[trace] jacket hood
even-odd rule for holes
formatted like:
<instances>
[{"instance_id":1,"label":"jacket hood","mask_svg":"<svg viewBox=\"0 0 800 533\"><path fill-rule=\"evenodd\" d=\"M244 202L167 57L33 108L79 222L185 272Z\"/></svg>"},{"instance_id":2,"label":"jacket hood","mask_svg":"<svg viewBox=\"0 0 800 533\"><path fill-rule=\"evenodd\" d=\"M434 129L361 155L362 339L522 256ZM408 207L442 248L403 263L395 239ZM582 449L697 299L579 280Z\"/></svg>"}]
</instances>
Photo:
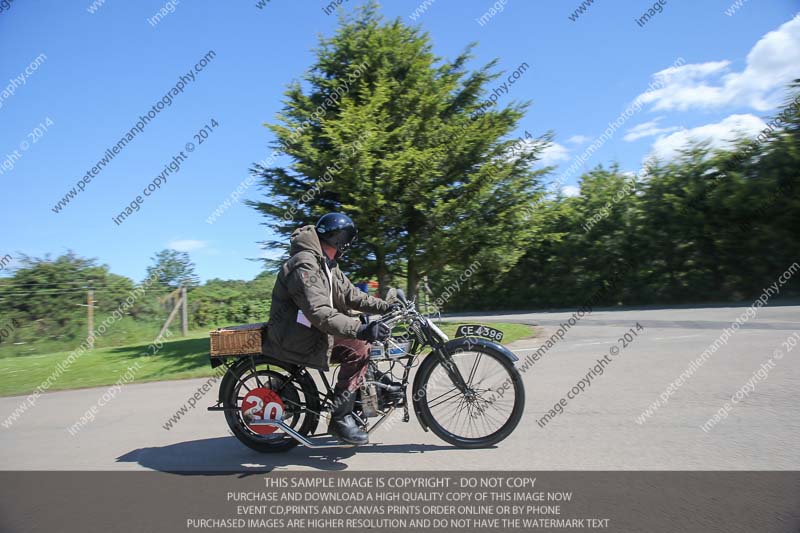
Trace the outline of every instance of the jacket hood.
<instances>
[{"instance_id":1,"label":"jacket hood","mask_svg":"<svg viewBox=\"0 0 800 533\"><path fill-rule=\"evenodd\" d=\"M323 257L321 245L314 225L308 225L299 228L294 231L290 238L290 246L289 255L292 256L302 251L309 251L318 256Z\"/></svg>"}]
</instances>

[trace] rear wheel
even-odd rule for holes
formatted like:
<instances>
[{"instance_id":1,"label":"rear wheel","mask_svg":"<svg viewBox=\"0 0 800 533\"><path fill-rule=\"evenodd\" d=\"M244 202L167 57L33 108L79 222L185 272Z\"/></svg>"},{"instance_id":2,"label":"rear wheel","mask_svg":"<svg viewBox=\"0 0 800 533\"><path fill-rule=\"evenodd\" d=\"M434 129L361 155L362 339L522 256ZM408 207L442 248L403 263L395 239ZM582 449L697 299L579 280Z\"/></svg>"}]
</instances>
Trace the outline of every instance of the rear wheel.
<instances>
[{"instance_id":1,"label":"rear wheel","mask_svg":"<svg viewBox=\"0 0 800 533\"><path fill-rule=\"evenodd\" d=\"M229 369L221 385L221 398L226 409L225 414L226 420L232 432L243 444L257 451L267 453L288 451L298 444L296 440L274 426L249 424L256 420L282 418L285 424L304 436L312 435L318 424L319 400L318 391L311 377L305 371L295 372L296 368L262 356L243 359Z\"/></svg>"},{"instance_id":2,"label":"rear wheel","mask_svg":"<svg viewBox=\"0 0 800 533\"><path fill-rule=\"evenodd\" d=\"M416 409L423 421L435 434L448 443L464 448L481 448L491 446L503 440L515 429L523 414L525 398L522 380L512 361L501 352L484 345L472 345L467 349L450 349L443 358L435 353L428 355L420 367L415 383L414 400Z\"/></svg>"}]
</instances>

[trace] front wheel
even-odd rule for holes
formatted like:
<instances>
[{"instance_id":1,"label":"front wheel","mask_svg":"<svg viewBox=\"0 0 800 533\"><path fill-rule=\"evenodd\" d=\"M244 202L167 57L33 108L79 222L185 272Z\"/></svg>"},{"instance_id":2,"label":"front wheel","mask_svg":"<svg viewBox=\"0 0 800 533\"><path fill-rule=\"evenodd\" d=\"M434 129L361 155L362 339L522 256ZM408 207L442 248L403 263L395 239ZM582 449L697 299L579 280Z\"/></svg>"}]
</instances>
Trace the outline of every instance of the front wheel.
<instances>
[{"instance_id":1,"label":"front wheel","mask_svg":"<svg viewBox=\"0 0 800 533\"><path fill-rule=\"evenodd\" d=\"M415 380L414 395L415 409L422 420L437 436L449 443L462 448L482 448L491 446L503 440L515 429L523 414L525 397L522 379L512 360L490 345L468 344L463 348L445 347L443 355L435 352L427 356L421 365Z\"/></svg>"}]
</instances>

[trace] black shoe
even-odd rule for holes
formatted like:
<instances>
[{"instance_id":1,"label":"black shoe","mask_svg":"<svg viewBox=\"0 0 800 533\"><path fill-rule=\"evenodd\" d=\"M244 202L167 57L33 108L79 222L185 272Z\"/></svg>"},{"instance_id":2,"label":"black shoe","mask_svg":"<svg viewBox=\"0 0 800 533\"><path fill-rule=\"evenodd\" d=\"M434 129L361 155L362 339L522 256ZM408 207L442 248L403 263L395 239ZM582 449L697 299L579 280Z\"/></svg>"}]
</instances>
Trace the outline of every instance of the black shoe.
<instances>
[{"instance_id":1,"label":"black shoe","mask_svg":"<svg viewBox=\"0 0 800 533\"><path fill-rule=\"evenodd\" d=\"M355 401L355 392L342 392L336 391L333 401L333 406L331 412L331 420L328 429L329 433L344 443L358 445L367 444L369 440L367 432L362 429L357 423L352 414Z\"/></svg>"}]
</instances>

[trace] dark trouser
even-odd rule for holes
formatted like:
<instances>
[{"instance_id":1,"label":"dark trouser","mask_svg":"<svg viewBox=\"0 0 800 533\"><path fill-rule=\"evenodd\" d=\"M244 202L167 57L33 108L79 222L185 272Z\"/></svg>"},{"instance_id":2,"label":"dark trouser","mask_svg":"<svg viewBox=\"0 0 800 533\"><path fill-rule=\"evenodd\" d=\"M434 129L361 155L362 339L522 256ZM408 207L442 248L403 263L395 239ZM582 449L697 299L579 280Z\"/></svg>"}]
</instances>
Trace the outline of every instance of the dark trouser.
<instances>
[{"instance_id":1,"label":"dark trouser","mask_svg":"<svg viewBox=\"0 0 800 533\"><path fill-rule=\"evenodd\" d=\"M366 341L354 339L334 337L334 345L331 355L331 362L340 364L336 386L336 390L342 392L346 390L352 392L357 388L364 376L367 368L369 345Z\"/></svg>"}]
</instances>

